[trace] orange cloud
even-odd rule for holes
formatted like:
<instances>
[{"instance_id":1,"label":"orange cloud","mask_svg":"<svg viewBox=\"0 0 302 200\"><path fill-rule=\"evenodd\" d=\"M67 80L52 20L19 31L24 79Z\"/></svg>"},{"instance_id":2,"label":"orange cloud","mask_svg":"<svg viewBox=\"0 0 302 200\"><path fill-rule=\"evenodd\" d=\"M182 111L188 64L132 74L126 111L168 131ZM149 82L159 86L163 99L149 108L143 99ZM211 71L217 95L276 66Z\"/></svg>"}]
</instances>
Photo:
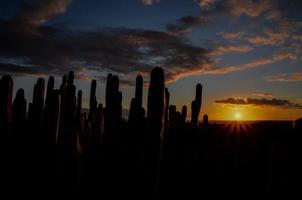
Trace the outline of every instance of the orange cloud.
<instances>
[{"instance_id":1,"label":"orange cloud","mask_svg":"<svg viewBox=\"0 0 302 200\"><path fill-rule=\"evenodd\" d=\"M223 46L218 46L212 53L211 55L219 55L224 53L228 53L232 52L241 53L249 52L249 51L253 50L253 47L252 47L248 45L221 45Z\"/></svg>"},{"instance_id":2,"label":"orange cloud","mask_svg":"<svg viewBox=\"0 0 302 200\"><path fill-rule=\"evenodd\" d=\"M302 72L294 72L296 73L288 74L280 74L271 76L267 76L265 77L266 81L273 82L291 82L302 81Z\"/></svg>"},{"instance_id":3,"label":"orange cloud","mask_svg":"<svg viewBox=\"0 0 302 200\"><path fill-rule=\"evenodd\" d=\"M277 52L270 58L262 58L251 61L251 62L239 65L229 66L212 69L205 71L204 74L225 74L234 72L247 70L253 68L255 68L261 66L270 64L284 60L289 59L294 59L296 55L288 52Z\"/></svg>"},{"instance_id":4,"label":"orange cloud","mask_svg":"<svg viewBox=\"0 0 302 200\"><path fill-rule=\"evenodd\" d=\"M230 33L220 32L216 35L219 35L223 37L224 39L231 40L238 40L242 39L242 38L245 33L245 32Z\"/></svg>"},{"instance_id":5,"label":"orange cloud","mask_svg":"<svg viewBox=\"0 0 302 200\"><path fill-rule=\"evenodd\" d=\"M258 99L257 98L237 99L231 97L229 98L228 98L220 100L216 100L215 103L223 104L242 105L246 105L263 106L267 106L284 108L301 109L302 109L302 105L290 102L291 101L286 100L273 98L274 99L268 99L264 98Z\"/></svg>"}]
</instances>

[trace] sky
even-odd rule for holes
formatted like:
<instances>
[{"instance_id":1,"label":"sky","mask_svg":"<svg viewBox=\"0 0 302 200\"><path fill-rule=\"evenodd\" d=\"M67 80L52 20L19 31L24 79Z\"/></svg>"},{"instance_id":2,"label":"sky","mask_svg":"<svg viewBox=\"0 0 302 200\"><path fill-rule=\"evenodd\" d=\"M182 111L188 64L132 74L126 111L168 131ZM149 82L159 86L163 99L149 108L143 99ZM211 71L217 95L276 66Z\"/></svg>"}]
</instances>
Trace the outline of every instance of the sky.
<instances>
[{"instance_id":1,"label":"sky","mask_svg":"<svg viewBox=\"0 0 302 200\"><path fill-rule=\"evenodd\" d=\"M150 71L158 65L165 70L165 80L171 96L170 102L180 109L183 104L189 106L193 99L196 83L203 84L203 97L202 114L207 113L210 120L233 120L239 118L243 120L291 120L302 117L302 1L297 0L130 0L1 0L0 5L0 73L12 75L14 79L14 92L21 87L25 89L27 100L31 101L34 84L39 77L55 76L57 88L62 76L72 69L75 73L77 88L83 90L84 107L88 105L90 83L92 79L96 79L98 84L97 95L99 103L104 103L105 81L108 73L119 75L123 96L123 108L128 109L134 93L135 76L141 74L148 84ZM147 86L144 90L144 103L146 106Z\"/></svg>"}]
</instances>

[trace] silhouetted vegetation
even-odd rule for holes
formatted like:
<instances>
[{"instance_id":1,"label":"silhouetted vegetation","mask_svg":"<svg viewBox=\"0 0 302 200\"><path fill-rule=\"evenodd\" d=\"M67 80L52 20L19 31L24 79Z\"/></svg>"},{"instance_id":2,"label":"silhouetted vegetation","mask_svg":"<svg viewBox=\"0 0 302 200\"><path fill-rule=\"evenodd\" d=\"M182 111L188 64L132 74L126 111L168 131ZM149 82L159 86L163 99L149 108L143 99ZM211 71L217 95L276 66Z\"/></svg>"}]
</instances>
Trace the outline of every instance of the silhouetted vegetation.
<instances>
[{"instance_id":1,"label":"silhouetted vegetation","mask_svg":"<svg viewBox=\"0 0 302 200\"><path fill-rule=\"evenodd\" d=\"M54 77L49 77L45 96L45 79L39 78L34 86L33 101L27 105L23 89L18 90L13 101L13 79L9 76L2 76L0 83L0 111L1 151L1 188L11 194L41 194L45 196L54 195L60 198L59 194L91 196L108 199L122 198L141 199L195 199L209 196L213 197L224 196L244 198L264 194L270 195L287 194L299 194L301 173L301 119L296 121L294 126L289 122L258 122L250 123L244 122L210 123L208 115L204 115L201 124L199 120L202 106L202 85L197 83L195 99L191 103L191 120L186 119L188 113L186 105L179 112L175 105L169 105L170 94L165 85L164 71L160 68L154 68L151 74L146 112L143 106L143 77L139 75L136 79L135 96L131 101L128 120L122 119L122 94L119 88L119 78L111 74L107 76L105 106L96 100L97 81L92 79L88 114L84 113L82 107L82 91L76 91L73 71L63 78L59 89L54 89Z\"/></svg>"}]
</instances>

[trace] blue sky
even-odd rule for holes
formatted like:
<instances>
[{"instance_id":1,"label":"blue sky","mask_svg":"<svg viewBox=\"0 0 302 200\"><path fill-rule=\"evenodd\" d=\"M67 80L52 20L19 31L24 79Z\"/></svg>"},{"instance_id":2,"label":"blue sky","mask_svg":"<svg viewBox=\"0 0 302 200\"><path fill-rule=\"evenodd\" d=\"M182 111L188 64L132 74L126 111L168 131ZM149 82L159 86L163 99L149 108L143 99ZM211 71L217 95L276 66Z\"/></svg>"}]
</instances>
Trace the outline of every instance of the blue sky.
<instances>
[{"instance_id":1,"label":"blue sky","mask_svg":"<svg viewBox=\"0 0 302 200\"><path fill-rule=\"evenodd\" d=\"M128 108L133 94L133 84L138 73L142 74L147 83L150 71L155 66L162 66L166 73L166 81L171 94L171 102L179 107L184 104L189 105L193 97L195 84L200 83L204 85L203 113L208 113L211 119L231 119L228 109L245 109L247 114L245 119L289 119L302 116L302 70L301 66L302 38L302 2L297 0L246 0L242 1L236 0L87 0L47 0L43 1L25 0L0 1L0 29L2 46L0 50L0 73L14 75L15 90L21 87L25 89L28 101L31 99L33 84L39 76L55 75L59 86L61 76L71 70L75 71L78 88L84 90L84 97L87 101L91 79L98 79L98 100L104 103L104 79L109 72L119 75L122 85L124 108ZM245 99L244 105L230 99ZM248 101L249 97L260 101Z\"/></svg>"}]
</instances>

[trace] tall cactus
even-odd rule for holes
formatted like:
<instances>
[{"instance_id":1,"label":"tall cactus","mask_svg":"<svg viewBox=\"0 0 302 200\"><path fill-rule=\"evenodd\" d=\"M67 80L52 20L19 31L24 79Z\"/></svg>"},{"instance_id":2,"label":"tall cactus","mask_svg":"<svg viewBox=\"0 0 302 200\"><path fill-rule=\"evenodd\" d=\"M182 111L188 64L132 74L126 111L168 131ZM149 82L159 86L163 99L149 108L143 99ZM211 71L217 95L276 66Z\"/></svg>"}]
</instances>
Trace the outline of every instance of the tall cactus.
<instances>
[{"instance_id":1,"label":"tall cactus","mask_svg":"<svg viewBox=\"0 0 302 200\"><path fill-rule=\"evenodd\" d=\"M148 123L153 132L154 136L154 137L158 137L162 136L163 132L164 124L165 102L165 84L164 73L162 69L162 68L157 67L152 70L149 88L148 98L147 113L147 117Z\"/></svg>"},{"instance_id":2,"label":"tall cactus","mask_svg":"<svg viewBox=\"0 0 302 200\"><path fill-rule=\"evenodd\" d=\"M169 119L168 121L169 115L168 117L169 108L170 94L167 87L166 89L165 87L165 134L167 133L169 124L168 125Z\"/></svg>"},{"instance_id":3,"label":"tall cactus","mask_svg":"<svg viewBox=\"0 0 302 200\"><path fill-rule=\"evenodd\" d=\"M13 81L11 77L6 75L4 75L1 80L0 83L0 125L6 126L2 128L8 128L7 126L11 123L12 117L12 97L13 85Z\"/></svg>"},{"instance_id":4,"label":"tall cactus","mask_svg":"<svg viewBox=\"0 0 302 200\"><path fill-rule=\"evenodd\" d=\"M203 126L206 127L207 127L209 123L208 116L206 113L204 116L203 114Z\"/></svg>"},{"instance_id":5,"label":"tall cactus","mask_svg":"<svg viewBox=\"0 0 302 200\"><path fill-rule=\"evenodd\" d=\"M142 108L142 104L143 88L143 77L140 75L139 74L136 78L136 84L135 93L135 97L137 105L138 108Z\"/></svg>"},{"instance_id":6,"label":"tall cactus","mask_svg":"<svg viewBox=\"0 0 302 200\"><path fill-rule=\"evenodd\" d=\"M196 93L195 100L192 101L191 108L191 123L193 127L198 127L198 119L201 107L202 97L202 86L201 84L197 84L196 89Z\"/></svg>"},{"instance_id":7,"label":"tall cactus","mask_svg":"<svg viewBox=\"0 0 302 200\"><path fill-rule=\"evenodd\" d=\"M140 75L138 75L136 79L135 96L136 97L132 98L130 106L129 117L128 119L130 123L139 123L139 121L143 116L142 105L143 87L143 77Z\"/></svg>"},{"instance_id":8,"label":"tall cactus","mask_svg":"<svg viewBox=\"0 0 302 200\"><path fill-rule=\"evenodd\" d=\"M182 108L181 115L181 119L184 126L186 122L187 112L187 106L184 105Z\"/></svg>"},{"instance_id":9,"label":"tall cactus","mask_svg":"<svg viewBox=\"0 0 302 200\"><path fill-rule=\"evenodd\" d=\"M145 139L144 164L147 184L146 187L148 190L152 190L153 194L157 193L158 189L159 173L162 148L161 144L163 139L164 130L165 106L165 84L164 73L162 68L157 67L152 70L151 75L149 87L148 99L147 108L147 131Z\"/></svg>"},{"instance_id":10,"label":"tall cactus","mask_svg":"<svg viewBox=\"0 0 302 200\"><path fill-rule=\"evenodd\" d=\"M90 108L89 113L89 120L94 120L97 108L96 92L96 80L92 80L91 85L90 95L90 99L89 108Z\"/></svg>"},{"instance_id":11,"label":"tall cactus","mask_svg":"<svg viewBox=\"0 0 302 200\"><path fill-rule=\"evenodd\" d=\"M47 133L48 144L49 142L52 146L57 143L57 139L59 132L60 111L61 105L60 90L53 90L53 91L49 93L47 106L48 108L46 113L45 111L45 118L44 116L45 124L45 130L48 134Z\"/></svg>"},{"instance_id":12,"label":"tall cactus","mask_svg":"<svg viewBox=\"0 0 302 200\"><path fill-rule=\"evenodd\" d=\"M46 111L48 109L48 105L49 99L54 89L54 77L52 76L50 76L48 80L46 95L45 103L45 107Z\"/></svg>"},{"instance_id":13,"label":"tall cactus","mask_svg":"<svg viewBox=\"0 0 302 200\"><path fill-rule=\"evenodd\" d=\"M14 126L18 127L20 125L25 123L26 119L26 108L27 104L24 95L24 91L23 89L19 89L16 94L16 96L14 100L13 107L13 112L12 119L13 117Z\"/></svg>"},{"instance_id":14,"label":"tall cactus","mask_svg":"<svg viewBox=\"0 0 302 200\"><path fill-rule=\"evenodd\" d=\"M106 107L105 109L104 130L105 136L107 136L112 139L116 136L117 136L118 132L119 125L121 121L122 107L121 103L122 101L122 95L120 91L119 90L119 79L117 76L113 76L110 73L107 77L106 93L105 102Z\"/></svg>"}]
</instances>

